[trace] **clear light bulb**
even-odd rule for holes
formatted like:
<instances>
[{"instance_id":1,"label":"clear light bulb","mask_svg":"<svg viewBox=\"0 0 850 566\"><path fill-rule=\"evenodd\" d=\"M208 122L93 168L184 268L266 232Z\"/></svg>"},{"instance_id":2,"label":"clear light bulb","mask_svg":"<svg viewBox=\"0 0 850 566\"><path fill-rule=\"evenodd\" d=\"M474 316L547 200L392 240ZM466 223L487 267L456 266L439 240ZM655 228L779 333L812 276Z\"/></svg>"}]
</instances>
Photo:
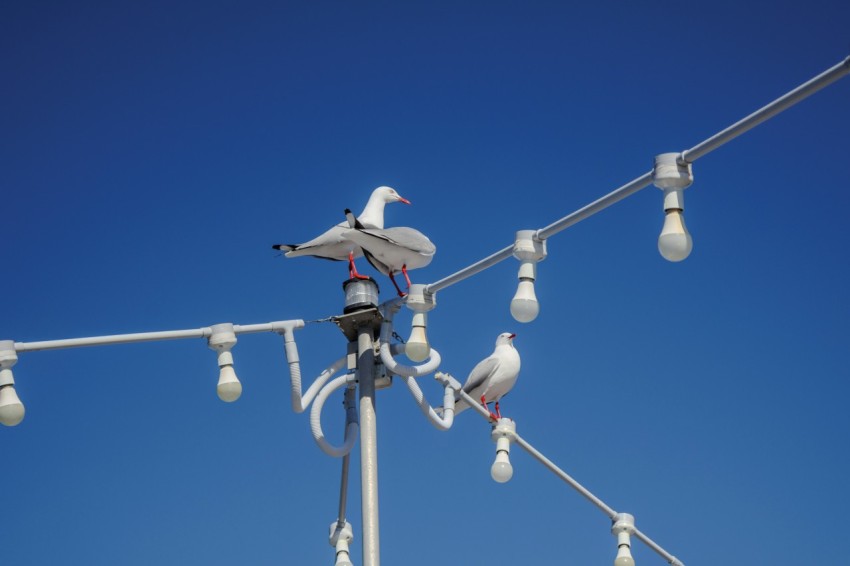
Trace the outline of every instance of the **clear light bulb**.
<instances>
[{"instance_id":1,"label":"clear light bulb","mask_svg":"<svg viewBox=\"0 0 850 566\"><path fill-rule=\"evenodd\" d=\"M536 297L534 287L534 279L524 278L519 281L519 283L517 291L510 304L510 311L513 318L519 322L526 323L532 321L538 316L540 308L539 303Z\"/></svg>"},{"instance_id":2,"label":"clear light bulb","mask_svg":"<svg viewBox=\"0 0 850 566\"><path fill-rule=\"evenodd\" d=\"M509 459L508 452L503 450L498 450L495 460L491 467L490 473L493 480L499 483L507 483L512 477L513 473L513 469Z\"/></svg>"},{"instance_id":3,"label":"clear light bulb","mask_svg":"<svg viewBox=\"0 0 850 566\"><path fill-rule=\"evenodd\" d=\"M691 236L685 227L684 218L680 209L670 209L665 211L666 215L661 234L658 239L658 248L661 255L669 261L676 262L684 260L691 252L693 246Z\"/></svg>"},{"instance_id":4,"label":"clear light bulb","mask_svg":"<svg viewBox=\"0 0 850 566\"><path fill-rule=\"evenodd\" d=\"M220 375L217 387L217 394L220 399L225 402L234 402L242 395L242 384L238 379L232 365L222 365L220 371Z\"/></svg>"},{"instance_id":5,"label":"clear light bulb","mask_svg":"<svg viewBox=\"0 0 850 566\"><path fill-rule=\"evenodd\" d=\"M22 422L25 415L25 409L17 394L13 385L6 385L0 388L0 423L6 426L15 426Z\"/></svg>"},{"instance_id":6,"label":"clear light bulb","mask_svg":"<svg viewBox=\"0 0 850 566\"><path fill-rule=\"evenodd\" d=\"M426 360L430 355L430 346L427 339L426 330L427 320L426 313L422 312L415 312L412 321L412 329L411 334L405 346L405 354L411 361L418 362Z\"/></svg>"},{"instance_id":7,"label":"clear light bulb","mask_svg":"<svg viewBox=\"0 0 850 566\"><path fill-rule=\"evenodd\" d=\"M617 555L614 561L614 566L635 566L635 562L631 556L630 549L628 545L623 544L619 546Z\"/></svg>"}]
</instances>

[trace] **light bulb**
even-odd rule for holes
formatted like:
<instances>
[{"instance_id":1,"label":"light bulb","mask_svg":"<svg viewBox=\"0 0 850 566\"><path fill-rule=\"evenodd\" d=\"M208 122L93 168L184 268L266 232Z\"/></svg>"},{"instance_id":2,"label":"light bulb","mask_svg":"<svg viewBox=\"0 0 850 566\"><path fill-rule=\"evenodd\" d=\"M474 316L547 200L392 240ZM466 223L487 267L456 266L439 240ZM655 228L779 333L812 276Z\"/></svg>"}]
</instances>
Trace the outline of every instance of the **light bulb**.
<instances>
[{"instance_id":1,"label":"light bulb","mask_svg":"<svg viewBox=\"0 0 850 566\"><path fill-rule=\"evenodd\" d=\"M691 252L693 246L691 236L685 226L682 210L678 209L670 209L666 211L665 219L661 233L658 239L658 249L662 256L669 261L676 262L684 260Z\"/></svg>"},{"instance_id":2,"label":"light bulb","mask_svg":"<svg viewBox=\"0 0 850 566\"><path fill-rule=\"evenodd\" d=\"M491 467L490 473L493 480L499 483L507 483L512 477L513 473L513 469L509 459L508 452L503 450L498 450L495 460Z\"/></svg>"},{"instance_id":3,"label":"light bulb","mask_svg":"<svg viewBox=\"0 0 850 566\"><path fill-rule=\"evenodd\" d=\"M614 561L614 566L635 566L635 562L631 555L629 546L625 544L619 546L617 555Z\"/></svg>"},{"instance_id":4,"label":"light bulb","mask_svg":"<svg viewBox=\"0 0 850 566\"><path fill-rule=\"evenodd\" d=\"M535 294L534 285L534 280L527 278L520 279L517 291L510 304L510 311L513 318L519 322L525 323L532 321L538 316L540 308Z\"/></svg>"},{"instance_id":5,"label":"light bulb","mask_svg":"<svg viewBox=\"0 0 850 566\"><path fill-rule=\"evenodd\" d=\"M222 365L220 371L220 375L217 387L217 393L219 398L225 402L232 402L238 400L242 393L242 384L238 379L232 365Z\"/></svg>"},{"instance_id":6,"label":"light bulb","mask_svg":"<svg viewBox=\"0 0 850 566\"><path fill-rule=\"evenodd\" d=\"M0 423L6 426L16 426L22 421L25 415L25 409L16 392L14 386L7 385L0 388Z\"/></svg>"},{"instance_id":7,"label":"light bulb","mask_svg":"<svg viewBox=\"0 0 850 566\"><path fill-rule=\"evenodd\" d=\"M418 362L425 361L430 355L430 346L427 339L426 330L427 319L425 312L415 312L412 321L412 329L411 334L405 346L405 354L411 361Z\"/></svg>"}]
</instances>

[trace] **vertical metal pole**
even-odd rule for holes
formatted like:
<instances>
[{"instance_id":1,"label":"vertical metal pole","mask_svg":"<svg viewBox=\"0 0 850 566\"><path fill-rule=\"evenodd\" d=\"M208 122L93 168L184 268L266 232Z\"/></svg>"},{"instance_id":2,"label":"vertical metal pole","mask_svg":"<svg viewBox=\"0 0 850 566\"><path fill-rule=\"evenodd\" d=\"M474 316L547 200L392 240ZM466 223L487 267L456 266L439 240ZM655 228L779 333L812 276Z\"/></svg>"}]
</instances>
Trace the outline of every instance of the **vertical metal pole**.
<instances>
[{"instance_id":1,"label":"vertical metal pole","mask_svg":"<svg viewBox=\"0 0 850 566\"><path fill-rule=\"evenodd\" d=\"M378 472L375 399L375 369L373 343L373 327L368 324L358 328L358 351L357 370L359 385L359 394L361 465L363 551L362 566L380 566L378 506Z\"/></svg>"},{"instance_id":2,"label":"vertical metal pole","mask_svg":"<svg viewBox=\"0 0 850 566\"><path fill-rule=\"evenodd\" d=\"M341 528L345 526L348 489L348 484L350 461L350 451L342 459L342 464L340 486L340 494L338 516L338 526ZM354 389L346 389L344 403L347 411L354 408L355 404L355 393ZM348 424L348 412L345 426L347 430Z\"/></svg>"}]
</instances>

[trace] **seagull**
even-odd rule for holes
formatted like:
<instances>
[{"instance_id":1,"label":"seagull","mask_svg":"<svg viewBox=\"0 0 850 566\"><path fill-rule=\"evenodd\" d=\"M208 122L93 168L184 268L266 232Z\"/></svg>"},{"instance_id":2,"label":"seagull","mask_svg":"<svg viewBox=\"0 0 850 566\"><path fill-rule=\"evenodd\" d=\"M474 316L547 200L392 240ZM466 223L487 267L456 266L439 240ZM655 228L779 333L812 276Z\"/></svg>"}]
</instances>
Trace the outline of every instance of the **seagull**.
<instances>
[{"instance_id":1,"label":"seagull","mask_svg":"<svg viewBox=\"0 0 850 566\"><path fill-rule=\"evenodd\" d=\"M310 256L337 261L343 261L353 257L359 257L362 253L358 246L346 238L343 234L349 227L348 222L342 222L312 240L299 244L278 244L271 246L275 249L283 251L287 258L303 256ZM373 191L363 211L357 219L360 224L369 228L384 229L384 208L387 203L401 202L410 205L410 201L402 197L392 187L380 186Z\"/></svg>"},{"instance_id":2,"label":"seagull","mask_svg":"<svg viewBox=\"0 0 850 566\"><path fill-rule=\"evenodd\" d=\"M435 245L423 234L417 230L407 227L394 227L383 229L365 227L347 208L345 212L349 229L342 232L342 237L358 245L371 265L385 275L389 276L400 296L405 296L395 281L394 274L400 272L404 275L409 290L411 284L407 271L427 266L431 262L436 251ZM350 253L349 260L351 278L364 278L356 270L353 263L354 255Z\"/></svg>"},{"instance_id":3,"label":"seagull","mask_svg":"<svg viewBox=\"0 0 850 566\"><path fill-rule=\"evenodd\" d=\"M488 403L495 402L495 414L490 411L490 418L497 421L501 419L499 400L510 391L516 382L521 366L520 357L512 342L516 335L509 333L501 333L496 339L494 351L491 355L478 363L472 370L463 387L464 391L474 398L479 399L484 408L489 412ZM455 406L455 415L470 407L468 403L462 398L457 398Z\"/></svg>"}]
</instances>

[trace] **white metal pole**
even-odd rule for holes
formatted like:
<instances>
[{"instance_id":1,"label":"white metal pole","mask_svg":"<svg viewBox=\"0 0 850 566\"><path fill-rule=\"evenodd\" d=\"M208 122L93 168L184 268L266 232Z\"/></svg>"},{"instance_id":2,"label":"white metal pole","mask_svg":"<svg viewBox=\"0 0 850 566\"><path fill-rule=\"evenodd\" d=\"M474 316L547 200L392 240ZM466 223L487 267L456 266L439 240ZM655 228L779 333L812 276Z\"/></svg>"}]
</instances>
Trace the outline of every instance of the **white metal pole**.
<instances>
[{"instance_id":1,"label":"white metal pole","mask_svg":"<svg viewBox=\"0 0 850 566\"><path fill-rule=\"evenodd\" d=\"M613 509L541 453L513 430L509 430L507 434L512 442L517 444L530 455L537 460L604 513L612 520L616 520L619 513ZM635 528L633 535L643 542L651 549L673 566L684 566L682 562L642 532ZM489 411L462 389L457 392L472 408L488 421L492 422Z\"/></svg>"},{"instance_id":2,"label":"white metal pole","mask_svg":"<svg viewBox=\"0 0 850 566\"><path fill-rule=\"evenodd\" d=\"M341 528L345 525L348 490L348 484L350 461L350 452L343 456L342 461L340 488L340 494L338 514L338 524ZM349 406L353 407L355 402L354 398L355 394L354 389L346 389L345 396L345 405L347 410ZM347 421L345 427L346 433L348 428Z\"/></svg>"},{"instance_id":3,"label":"white metal pole","mask_svg":"<svg viewBox=\"0 0 850 566\"><path fill-rule=\"evenodd\" d=\"M804 99L850 73L850 56L845 60L775 100L762 108L693 147L681 153L681 162L692 162ZM652 184L652 170L631 181L599 199L536 231L537 239L544 240L610 206ZM509 246L457 272L426 286L426 292L433 294L513 256L513 246Z\"/></svg>"},{"instance_id":4,"label":"white metal pole","mask_svg":"<svg viewBox=\"0 0 850 566\"><path fill-rule=\"evenodd\" d=\"M563 470L556 465L521 437L514 432L510 434L512 440L566 483L612 519L617 516L617 512L611 508Z\"/></svg>"},{"instance_id":5,"label":"white metal pole","mask_svg":"<svg viewBox=\"0 0 850 566\"><path fill-rule=\"evenodd\" d=\"M635 179L597 200L579 209L557 221L537 231L536 236L539 239L544 240L561 231L577 223L610 206L648 186L652 183L652 172L650 171Z\"/></svg>"},{"instance_id":6,"label":"white metal pole","mask_svg":"<svg viewBox=\"0 0 850 566\"><path fill-rule=\"evenodd\" d=\"M682 562L659 545L638 529L634 528L632 535L640 540L664 559L673 566L684 566Z\"/></svg>"},{"instance_id":7,"label":"white metal pole","mask_svg":"<svg viewBox=\"0 0 850 566\"><path fill-rule=\"evenodd\" d=\"M375 365L373 345L373 329L370 322L357 329L358 347L357 372L359 384L359 403L361 442L361 459L362 523L363 535L362 562L363 566L380 566L378 503L378 471L375 396Z\"/></svg>"},{"instance_id":8,"label":"white metal pole","mask_svg":"<svg viewBox=\"0 0 850 566\"><path fill-rule=\"evenodd\" d=\"M447 277L426 286L426 293L434 294L445 288L480 272L500 262L512 257L513 251L513 245L511 245L475 263Z\"/></svg>"},{"instance_id":9,"label":"white metal pole","mask_svg":"<svg viewBox=\"0 0 850 566\"><path fill-rule=\"evenodd\" d=\"M212 327L204 327L195 329L160 331L89 337L31 342L14 342L15 352L27 352L82 347L123 344L165 340L197 338L209 338L213 333ZM304 327L304 320L288 320L267 323L247 325L233 325L234 334L242 334L264 332L279 332Z\"/></svg>"},{"instance_id":10,"label":"white metal pole","mask_svg":"<svg viewBox=\"0 0 850 566\"><path fill-rule=\"evenodd\" d=\"M850 55L843 61L782 96L760 109L690 149L683 152L681 160L686 163L696 160L766 120L822 89L837 80L850 73Z\"/></svg>"},{"instance_id":11,"label":"white metal pole","mask_svg":"<svg viewBox=\"0 0 850 566\"><path fill-rule=\"evenodd\" d=\"M210 327L186 330L163 331L117 335L113 335L31 342L15 342L15 350L19 352L41 351L46 350L81 347L120 344L164 340L195 338L203 338L211 336L212 332Z\"/></svg>"}]
</instances>

